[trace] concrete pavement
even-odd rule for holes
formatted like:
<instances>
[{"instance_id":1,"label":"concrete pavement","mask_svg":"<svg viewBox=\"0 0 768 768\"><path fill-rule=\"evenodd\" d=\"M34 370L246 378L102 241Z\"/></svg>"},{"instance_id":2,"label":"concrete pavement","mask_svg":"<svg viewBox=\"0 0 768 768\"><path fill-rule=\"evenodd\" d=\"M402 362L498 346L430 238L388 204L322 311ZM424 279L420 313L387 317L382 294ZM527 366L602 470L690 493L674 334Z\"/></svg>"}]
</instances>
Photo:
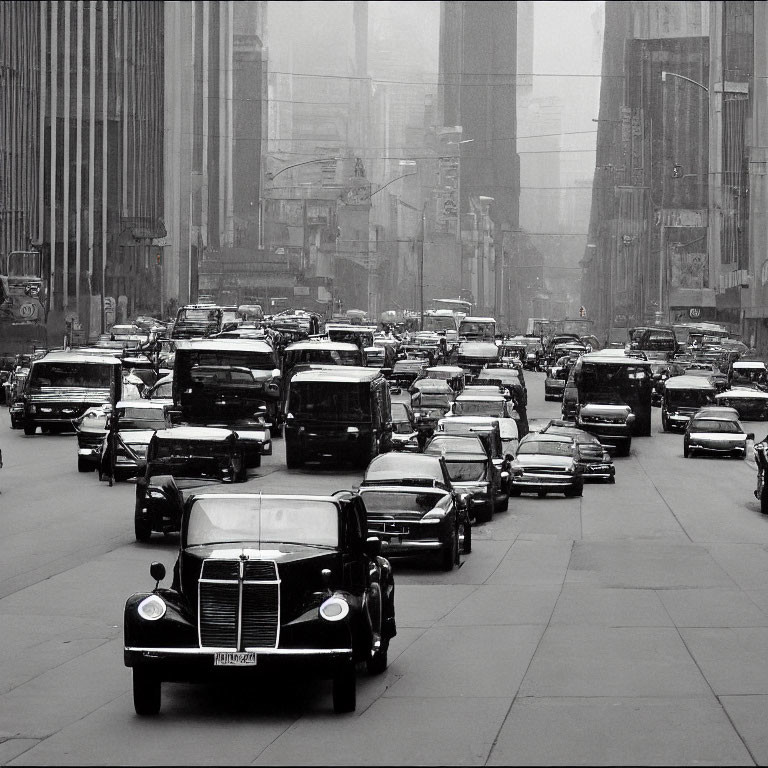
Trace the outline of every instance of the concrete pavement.
<instances>
[{"instance_id":1,"label":"concrete pavement","mask_svg":"<svg viewBox=\"0 0 768 768\"><path fill-rule=\"evenodd\" d=\"M740 460L682 458L682 436L661 433L656 408L653 437L634 439L631 457L617 460L616 485L587 485L582 499L522 497L473 534L473 551L458 570L446 574L404 562L396 563L398 634L391 647L389 670L379 678L360 678L357 713L333 716L328 682L283 680L236 692L166 683L161 717L149 722L133 715L129 672L122 664L122 605L127 594L149 586L148 563L155 558L172 567L175 539L158 537L149 545L136 545L132 535L133 486L111 487L75 470L74 437L26 437L7 428L7 411L0 416L0 441L6 465L0 477L0 764L261 763L265 764L440 763L479 764L768 764L768 739L764 726L768 705L768 525L753 498L754 468ZM358 483L358 471L286 471L280 443L244 489L332 491ZM557 416L559 403L543 403L543 375L528 374L531 416ZM759 440L767 425L750 424Z\"/></svg>"}]
</instances>

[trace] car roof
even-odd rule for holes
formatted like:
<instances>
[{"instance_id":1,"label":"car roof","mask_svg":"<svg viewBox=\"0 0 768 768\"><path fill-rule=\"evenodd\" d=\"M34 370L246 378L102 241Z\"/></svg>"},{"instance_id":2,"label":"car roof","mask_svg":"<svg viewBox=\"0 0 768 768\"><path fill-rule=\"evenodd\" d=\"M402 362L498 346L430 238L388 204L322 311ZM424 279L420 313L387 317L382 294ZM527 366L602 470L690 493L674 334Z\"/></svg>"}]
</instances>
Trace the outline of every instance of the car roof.
<instances>
[{"instance_id":1,"label":"car roof","mask_svg":"<svg viewBox=\"0 0 768 768\"><path fill-rule=\"evenodd\" d=\"M473 393L465 394L463 393L457 397L455 401L460 403L465 402L472 402L476 401L481 402L507 402L502 394L495 395L489 394L471 394Z\"/></svg>"},{"instance_id":2,"label":"car roof","mask_svg":"<svg viewBox=\"0 0 768 768\"><path fill-rule=\"evenodd\" d=\"M727 406L706 406L701 408L694 414L694 418L698 417L713 416L717 416L721 418L738 419L739 417L738 411L734 408Z\"/></svg>"},{"instance_id":3,"label":"car roof","mask_svg":"<svg viewBox=\"0 0 768 768\"><path fill-rule=\"evenodd\" d=\"M208 427L199 427L178 426L167 429L156 431L155 436L162 440L169 439L219 441L223 442L231 438L234 434L232 430L220 428Z\"/></svg>"},{"instance_id":4,"label":"car roof","mask_svg":"<svg viewBox=\"0 0 768 768\"><path fill-rule=\"evenodd\" d=\"M297 372L291 380L291 385L301 383L318 381L344 383L366 383L371 382L378 378L383 378L380 369L351 366L329 366L325 368Z\"/></svg>"},{"instance_id":5,"label":"car roof","mask_svg":"<svg viewBox=\"0 0 768 768\"><path fill-rule=\"evenodd\" d=\"M192 340L180 339L175 341L177 351L182 350L210 350L233 351L245 351L271 353L275 350L268 342L254 339L232 338L234 339L190 339Z\"/></svg>"},{"instance_id":6,"label":"car roof","mask_svg":"<svg viewBox=\"0 0 768 768\"><path fill-rule=\"evenodd\" d=\"M734 369L739 368L743 368L747 369L751 368L756 369L766 369L766 364L761 361L755 361L737 360L732 365Z\"/></svg>"},{"instance_id":7,"label":"car roof","mask_svg":"<svg viewBox=\"0 0 768 768\"><path fill-rule=\"evenodd\" d=\"M434 373L445 374L451 376L456 376L465 375L464 369L458 366L433 366L427 368L425 372L428 373Z\"/></svg>"},{"instance_id":8,"label":"car roof","mask_svg":"<svg viewBox=\"0 0 768 768\"><path fill-rule=\"evenodd\" d=\"M731 399L768 399L768 393L756 389L735 387L715 395L716 400Z\"/></svg>"},{"instance_id":9,"label":"car roof","mask_svg":"<svg viewBox=\"0 0 768 768\"><path fill-rule=\"evenodd\" d=\"M586 363L590 362L614 365L638 365L650 368L650 362L637 357L626 356L622 353L616 355L616 350L600 350L600 351L589 353L582 355L581 360Z\"/></svg>"},{"instance_id":10,"label":"car roof","mask_svg":"<svg viewBox=\"0 0 768 768\"><path fill-rule=\"evenodd\" d=\"M708 378L700 376L683 375L669 378L665 383L665 388L670 390L681 389L715 390L714 386Z\"/></svg>"},{"instance_id":11,"label":"car roof","mask_svg":"<svg viewBox=\"0 0 768 768\"><path fill-rule=\"evenodd\" d=\"M369 465L365 473L365 481L373 480L413 478L444 479L443 471L440 462L440 457L423 454L398 454L388 453L375 457ZM377 468L376 464L380 465L390 463L392 459L402 457L403 461L395 463L403 465L404 469L392 468Z\"/></svg>"},{"instance_id":12,"label":"car roof","mask_svg":"<svg viewBox=\"0 0 768 768\"><path fill-rule=\"evenodd\" d=\"M544 436L549 435L559 435L572 437L581 441L595 442L599 442L598 438L584 430L572 426L554 425L548 425L539 434Z\"/></svg>"},{"instance_id":13,"label":"car roof","mask_svg":"<svg viewBox=\"0 0 768 768\"><path fill-rule=\"evenodd\" d=\"M120 360L113 355L106 353L91 353L64 351L49 352L43 357L32 361L33 365L40 362L53 363L98 364L102 363L116 365L121 365Z\"/></svg>"},{"instance_id":14,"label":"car roof","mask_svg":"<svg viewBox=\"0 0 768 768\"><path fill-rule=\"evenodd\" d=\"M453 394L453 389L445 381L438 379L423 378L414 382L412 386L427 394L431 394L435 393L440 394Z\"/></svg>"}]
</instances>

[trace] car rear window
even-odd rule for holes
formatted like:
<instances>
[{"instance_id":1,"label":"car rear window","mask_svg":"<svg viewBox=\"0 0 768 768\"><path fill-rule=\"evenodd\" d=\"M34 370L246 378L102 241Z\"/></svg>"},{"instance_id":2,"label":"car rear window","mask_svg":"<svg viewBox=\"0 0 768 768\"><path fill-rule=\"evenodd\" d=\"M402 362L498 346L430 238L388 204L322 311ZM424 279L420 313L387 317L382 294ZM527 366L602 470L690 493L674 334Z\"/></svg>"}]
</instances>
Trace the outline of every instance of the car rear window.
<instances>
[{"instance_id":1,"label":"car rear window","mask_svg":"<svg viewBox=\"0 0 768 768\"><path fill-rule=\"evenodd\" d=\"M699 419L692 422L690 431L695 432L726 433L740 433L741 431L737 422L730 420Z\"/></svg>"}]
</instances>

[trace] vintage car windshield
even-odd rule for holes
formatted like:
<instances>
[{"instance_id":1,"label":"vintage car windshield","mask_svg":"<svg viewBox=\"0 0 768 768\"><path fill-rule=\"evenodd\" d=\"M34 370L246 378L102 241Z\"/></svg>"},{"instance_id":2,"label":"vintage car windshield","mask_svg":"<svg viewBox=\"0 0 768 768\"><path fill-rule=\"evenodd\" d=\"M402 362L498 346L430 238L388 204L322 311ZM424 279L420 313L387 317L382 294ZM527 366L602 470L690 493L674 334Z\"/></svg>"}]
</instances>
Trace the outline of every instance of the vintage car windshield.
<instances>
[{"instance_id":1,"label":"vintage car windshield","mask_svg":"<svg viewBox=\"0 0 768 768\"><path fill-rule=\"evenodd\" d=\"M406 456L395 453L388 453L377 456L368 467L365 477L366 481L371 480L391 479L393 481L409 477L427 477L442 483L444 479L439 463L433 459L425 460L419 455Z\"/></svg>"},{"instance_id":2,"label":"vintage car windshield","mask_svg":"<svg viewBox=\"0 0 768 768\"><path fill-rule=\"evenodd\" d=\"M270 498L256 498L244 496L240 498L200 498L195 501L189 513L186 542L190 546L239 542L286 543L335 548L339 546L339 524L337 506L332 502L312 499Z\"/></svg>"},{"instance_id":3,"label":"vintage car windshield","mask_svg":"<svg viewBox=\"0 0 768 768\"><path fill-rule=\"evenodd\" d=\"M705 390L695 389L667 389L667 398L670 404L685 407L700 407L705 405L714 403L714 392Z\"/></svg>"},{"instance_id":4,"label":"vintage car windshield","mask_svg":"<svg viewBox=\"0 0 768 768\"><path fill-rule=\"evenodd\" d=\"M442 491L437 492L433 491L426 492L422 491L394 491L370 490L363 488L361 492L366 508L370 512L413 512L424 513L432 509L442 501L450 500L450 495Z\"/></svg>"},{"instance_id":5,"label":"vintage car windshield","mask_svg":"<svg viewBox=\"0 0 768 768\"><path fill-rule=\"evenodd\" d=\"M162 409L142 409L126 407L119 410L119 427L120 431L131 430L158 430L166 428L164 417L164 413Z\"/></svg>"},{"instance_id":6,"label":"vintage car windshield","mask_svg":"<svg viewBox=\"0 0 768 768\"><path fill-rule=\"evenodd\" d=\"M98 388L110 388L113 370L111 365L87 363L50 363L42 361L34 365L30 377L29 386L31 391L38 391L43 387L75 387Z\"/></svg>"},{"instance_id":7,"label":"vintage car windshield","mask_svg":"<svg viewBox=\"0 0 768 768\"><path fill-rule=\"evenodd\" d=\"M456 401L454 409L456 414L465 416L480 415L485 415L500 418L504 418L504 403L491 401Z\"/></svg>"},{"instance_id":8,"label":"vintage car windshield","mask_svg":"<svg viewBox=\"0 0 768 768\"><path fill-rule=\"evenodd\" d=\"M253 370L265 370L270 371L275 368L273 355L268 352L223 350L194 350L188 353L192 366L208 367L215 366L227 366L247 368Z\"/></svg>"},{"instance_id":9,"label":"vintage car windshield","mask_svg":"<svg viewBox=\"0 0 768 768\"><path fill-rule=\"evenodd\" d=\"M436 332L441 331L456 331L457 327L455 318L450 316L435 316L425 315L424 320L424 330Z\"/></svg>"},{"instance_id":10,"label":"vintage car windshield","mask_svg":"<svg viewBox=\"0 0 768 768\"><path fill-rule=\"evenodd\" d=\"M410 421L408 411L404 403L393 402L391 405L391 412L393 423L402 423L409 424Z\"/></svg>"},{"instance_id":11,"label":"vintage car windshield","mask_svg":"<svg viewBox=\"0 0 768 768\"><path fill-rule=\"evenodd\" d=\"M157 386L152 390L151 394L151 398L155 399L164 398L172 398L172 382L167 382Z\"/></svg>"},{"instance_id":12,"label":"vintage car windshield","mask_svg":"<svg viewBox=\"0 0 768 768\"><path fill-rule=\"evenodd\" d=\"M289 411L296 417L307 419L319 419L343 422L355 422L364 421L370 418L369 385L365 383L328 382L324 381L311 381L291 384Z\"/></svg>"},{"instance_id":13,"label":"vintage car windshield","mask_svg":"<svg viewBox=\"0 0 768 768\"><path fill-rule=\"evenodd\" d=\"M450 406L450 399L448 395L422 394L421 399L421 405L425 407L436 408L441 408L447 411Z\"/></svg>"},{"instance_id":14,"label":"vintage car windshield","mask_svg":"<svg viewBox=\"0 0 768 768\"><path fill-rule=\"evenodd\" d=\"M519 446L518 455L533 454L559 456L572 456L573 452L572 444L564 441L536 441L532 440L523 443Z\"/></svg>"},{"instance_id":15,"label":"vintage car windshield","mask_svg":"<svg viewBox=\"0 0 768 768\"><path fill-rule=\"evenodd\" d=\"M731 420L697 419L690 424L690 432L730 433L734 433L738 434L742 432L737 422Z\"/></svg>"},{"instance_id":16,"label":"vintage car windshield","mask_svg":"<svg viewBox=\"0 0 768 768\"><path fill-rule=\"evenodd\" d=\"M733 384L748 383L765 384L768 379L768 375L765 369L752 369L734 368L733 371L732 380Z\"/></svg>"},{"instance_id":17,"label":"vintage car windshield","mask_svg":"<svg viewBox=\"0 0 768 768\"><path fill-rule=\"evenodd\" d=\"M486 461L482 459L472 460L455 461L447 458L447 466L449 475L452 482L468 482L484 480L486 471Z\"/></svg>"}]
</instances>

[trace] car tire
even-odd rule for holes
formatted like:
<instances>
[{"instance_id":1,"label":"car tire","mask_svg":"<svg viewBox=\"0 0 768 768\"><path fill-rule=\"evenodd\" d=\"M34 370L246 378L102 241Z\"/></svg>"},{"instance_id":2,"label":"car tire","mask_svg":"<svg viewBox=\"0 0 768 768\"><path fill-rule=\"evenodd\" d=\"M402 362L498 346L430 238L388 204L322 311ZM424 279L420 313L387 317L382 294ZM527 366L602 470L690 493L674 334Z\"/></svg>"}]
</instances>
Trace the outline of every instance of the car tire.
<instances>
[{"instance_id":1,"label":"car tire","mask_svg":"<svg viewBox=\"0 0 768 768\"><path fill-rule=\"evenodd\" d=\"M78 456L77 464L78 472L82 473L87 472L92 472L93 468L91 464L81 456Z\"/></svg>"},{"instance_id":2,"label":"car tire","mask_svg":"<svg viewBox=\"0 0 768 768\"><path fill-rule=\"evenodd\" d=\"M662 424L662 429L665 433L669 431L669 426L668 421L665 414L663 412L661 420Z\"/></svg>"},{"instance_id":3,"label":"car tire","mask_svg":"<svg viewBox=\"0 0 768 768\"><path fill-rule=\"evenodd\" d=\"M497 503L496 511L508 511L509 505L509 494L504 494L503 501Z\"/></svg>"},{"instance_id":4,"label":"car tire","mask_svg":"<svg viewBox=\"0 0 768 768\"><path fill-rule=\"evenodd\" d=\"M688 458L691 456L690 451L688 444L684 442L683 450L683 454L684 458Z\"/></svg>"},{"instance_id":5,"label":"car tire","mask_svg":"<svg viewBox=\"0 0 768 768\"><path fill-rule=\"evenodd\" d=\"M152 533L152 526L151 521L147 518L138 504L135 509L134 520L135 537L138 542L145 543L150 541Z\"/></svg>"},{"instance_id":6,"label":"car tire","mask_svg":"<svg viewBox=\"0 0 768 768\"><path fill-rule=\"evenodd\" d=\"M261 464L262 458L261 454L259 453L254 460L252 466L254 468L260 468Z\"/></svg>"},{"instance_id":7,"label":"car tire","mask_svg":"<svg viewBox=\"0 0 768 768\"><path fill-rule=\"evenodd\" d=\"M450 539L443 547L440 552L440 568L444 571L451 571L454 567L458 559L458 555L459 543L457 530L454 528Z\"/></svg>"},{"instance_id":8,"label":"car tire","mask_svg":"<svg viewBox=\"0 0 768 768\"><path fill-rule=\"evenodd\" d=\"M509 496L512 497L520 497L522 493L522 490L518 487L512 485L509 490Z\"/></svg>"},{"instance_id":9,"label":"car tire","mask_svg":"<svg viewBox=\"0 0 768 768\"><path fill-rule=\"evenodd\" d=\"M36 432L36 428L35 424L31 425L24 423L23 428L25 436L33 436Z\"/></svg>"},{"instance_id":10,"label":"car tire","mask_svg":"<svg viewBox=\"0 0 768 768\"><path fill-rule=\"evenodd\" d=\"M538 491L537 492L537 496L540 498L544 498L547 496L548 492L549 491L544 490L540 490Z\"/></svg>"},{"instance_id":11,"label":"car tire","mask_svg":"<svg viewBox=\"0 0 768 768\"><path fill-rule=\"evenodd\" d=\"M15 430L20 428L19 420L14 415L10 415L10 428Z\"/></svg>"},{"instance_id":12,"label":"car tire","mask_svg":"<svg viewBox=\"0 0 768 768\"><path fill-rule=\"evenodd\" d=\"M334 712L338 714L352 712L356 710L356 671L354 663L350 661L345 663L337 669L333 677L332 684L332 690L333 706Z\"/></svg>"},{"instance_id":13,"label":"car tire","mask_svg":"<svg viewBox=\"0 0 768 768\"><path fill-rule=\"evenodd\" d=\"M494 512L494 505L492 500L489 500L482 508L482 513L475 512L475 520L479 523L483 523L490 522L493 516Z\"/></svg>"},{"instance_id":14,"label":"car tire","mask_svg":"<svg viewBox=\"0 0 768 768\"><path fill-rule=\"evenodd\" d=\"M583 494L583 481L576 483L571 487L564 491L564 495L569 498L574 497L581 497Z\"/></svg>"},{"instance_id":15,"label":"car tire","mask_svg":"<svg viewBox=\"0 0 768 768\"><path fill-rule=\"evenodd\" d=\"M138 667L133 667L133 695L134 707L137 715L144 716L155 716L160 712L161 706L161 682L157 676L148 671Z\"/></svg>"},{"instance_id":16,"label":"car tire","mask_svg":"<svg viewBox=\"0 0 768 768\"><path fill-rule=\"evenodd\" d=\"M462 546L462 553L466 555L471 553L472 549L472 528L471 523L467 520L459 524L460 537Z\"/></svg>"},{"instance_id":17,"label":"car tire","mask_svg":"<svg viewBox=\"0 0 768 768\"><path fill-rule=\"evenodd\" d=\"M300 446L296 444L292 441L286 440L285 446L286 450L286 461L288 469L299 469L304 463L303 453Z\"/></svg>"},{"instance_id":18,"label":"car tire","mask_svg":"<svg viewBox=\"0 0 768 768\"><path fill-rule=\"evenodd\" d=\"M617 450L618 455L625 457L629 457L631 450L631 439L627 439Z\"/></svg>"},{"instance_id":19,"label":"car tire","mask_svg":"<svg viewBox=\"0 0 768 768\"><path fill-rule=\"evenodd\" d=\"M389 640L381 641L381 645L378 650L373 652L366 662L366 667L368 674L373 676L382 674L386 669L388 665L388 652Z\"/></svg>"},{"instance_id":20,"label":"car tire","mask_svg":"<svg viewBox=\"0 0 768 768\"><path fill-rule=\"evenodd\" d=\"M760 510L763 515L768 515L768 485L764 484L761 492L760 501Z\"/></svg>"}]
</instances>

